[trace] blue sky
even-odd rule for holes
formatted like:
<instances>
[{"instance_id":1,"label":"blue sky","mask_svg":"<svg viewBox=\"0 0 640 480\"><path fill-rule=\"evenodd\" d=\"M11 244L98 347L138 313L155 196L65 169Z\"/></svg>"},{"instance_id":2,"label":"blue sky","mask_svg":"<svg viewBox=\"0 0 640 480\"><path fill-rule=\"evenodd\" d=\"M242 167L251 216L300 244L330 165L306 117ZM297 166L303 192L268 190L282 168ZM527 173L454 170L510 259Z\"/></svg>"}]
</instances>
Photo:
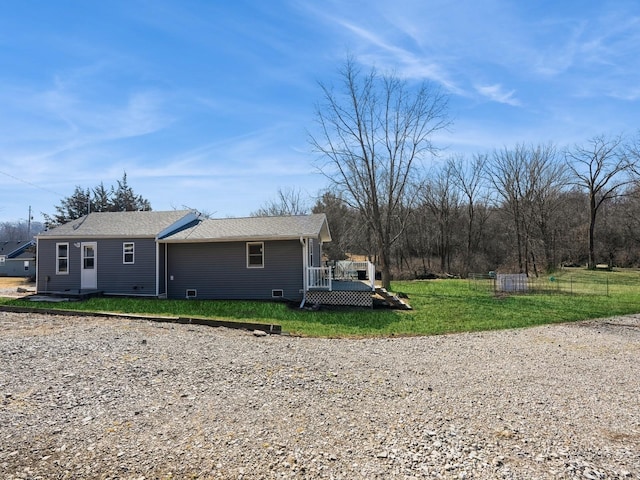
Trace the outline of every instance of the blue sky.
<instances>
[{"instance_id":1,"label":"blue sky","mask_svg":"<svg viewBox=\"0 0 640 480\"><path fill-rule=\"evenodd\" d=\"M318 82L337 82L336 71L350 52L365 66L393 72L411 82L432 81L450 95L451 129L434 137L435 145L446 149L442 155L483 153L520 143L556 143L559 147L581 143L598 134L636 134L640 125L640 3L635 0L534 1L468 0L323 1L283 0L165 0L57 1L11 0L4 2L0 22L0 222L25 220L30 205L36 220L42 220L41 212L51 213L62 198L71 195L76 186L115 185L125 171L135 192L148 199L155 210L191 207L219 216L246 216L276 197L278 189L296 189L313 198L327 183L315 170L307 133L314 130L314 105L322 99Z\"/></svg>"}]
</instances>

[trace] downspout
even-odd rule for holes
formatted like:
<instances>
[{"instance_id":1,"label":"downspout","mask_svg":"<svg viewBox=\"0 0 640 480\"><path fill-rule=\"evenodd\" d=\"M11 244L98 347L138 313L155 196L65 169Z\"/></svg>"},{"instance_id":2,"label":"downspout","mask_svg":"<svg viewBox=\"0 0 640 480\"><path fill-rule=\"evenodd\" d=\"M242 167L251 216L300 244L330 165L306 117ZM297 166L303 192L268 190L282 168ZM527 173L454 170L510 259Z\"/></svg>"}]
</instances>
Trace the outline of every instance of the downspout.
<instances>
[{"instance_id":1,"label":"downspout","mask_svg":"<svg viewBox=\"0 0 640 480\"><path fill-rule=\"evenodd\" d=\"M165 296L168 300L168 277L169 279L168 270L168 247L169 243L165 243L165 248L164 253L165 259L164 263L165 267L164 278L164 290Z\"/></svg>"},{"instance_id":2,"label":"downspout","mask_svg":"<svg viewBox=\"0 0 640 480\"><path fill-rule=\"evenodd\" d=\"M160 271L159 244L157 236L155 240L156 251L156 255L155 259L156 263L156 268L155 289L155 296L159 298L159 281Z\"/></svg>"},{"instance_id":3,"label":"downspout","mask_svg":"<svg viewBox=\"0 0 640 480\"><path fill-rule=\"evenodd\" d=\"M39 286L39 262L40 256L38 255L39 249L39 239L36 235L36 263L35 267L36 273L35 277L36 281L36 293L40 293L38 292Z\"/></svg>"},{"instance_id":4,"label":"downspout","mask_svg":"<svg viewBox=\"0 0 640 480\"><path fill-rule=\"evenodd\" d=\"M301 235L300 242L302 247L303 267L303 298L299 308L303 308L305 304L308 287L308 258L306 250L306 242Z\"/></svg>"}]
</instances>

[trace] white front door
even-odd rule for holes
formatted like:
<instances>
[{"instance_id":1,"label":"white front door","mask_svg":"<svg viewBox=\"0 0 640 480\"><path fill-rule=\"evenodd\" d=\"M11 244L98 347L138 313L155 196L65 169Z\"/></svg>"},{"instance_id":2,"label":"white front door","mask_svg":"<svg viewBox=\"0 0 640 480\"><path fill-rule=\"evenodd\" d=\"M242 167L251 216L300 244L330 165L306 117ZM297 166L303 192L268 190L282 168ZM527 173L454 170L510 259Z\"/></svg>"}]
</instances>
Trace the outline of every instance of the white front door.
<instances>
[{"instance_id":1,"label":"white front door","mask_svg":"<svg viewBox=\"0 0 640 480\"><path fill-rule=\"evenodd\" d=\"M96 242L83 242L81 245L82 254L81 265L81 289L97 289L97 246Z\"/></svg>"}]
</instances>

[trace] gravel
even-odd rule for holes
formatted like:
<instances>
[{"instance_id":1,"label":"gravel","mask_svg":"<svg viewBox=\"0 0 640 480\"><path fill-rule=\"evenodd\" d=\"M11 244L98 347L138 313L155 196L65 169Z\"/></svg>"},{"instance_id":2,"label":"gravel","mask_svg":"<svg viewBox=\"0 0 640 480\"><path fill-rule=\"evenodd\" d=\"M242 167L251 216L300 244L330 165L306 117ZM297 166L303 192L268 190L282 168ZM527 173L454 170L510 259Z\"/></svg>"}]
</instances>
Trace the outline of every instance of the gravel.
<instances>
[{"instance_id":1,"label":"gravel","mask_svg":"<svg viewBox=\"0 0 640 480\"><path fill-rule=\"evenodd\" d=\"M451 479L640 478L640 315L604 320L506 331L425 337L370 339L313 339L284 336L259 336L253 332L121 318L68 317L0 312L0 476L4 479L141 479L210 478L239 479L322 478L333 479L442 478Z\"/></svg>"}]
</instances>

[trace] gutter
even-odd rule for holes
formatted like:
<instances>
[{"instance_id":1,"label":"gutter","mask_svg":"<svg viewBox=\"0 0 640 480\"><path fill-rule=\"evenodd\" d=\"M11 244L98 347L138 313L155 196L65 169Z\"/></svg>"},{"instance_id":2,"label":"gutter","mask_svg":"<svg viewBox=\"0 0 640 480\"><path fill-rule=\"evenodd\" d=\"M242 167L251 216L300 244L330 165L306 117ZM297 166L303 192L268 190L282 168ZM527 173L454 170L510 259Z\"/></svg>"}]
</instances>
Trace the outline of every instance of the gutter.
<instances>
[{"instance_id":1,"label":"gutter","mask_svg":"<svg viewBox=\"0 0 640 480\"><path fill-rule=\"evenodd\" d=\"M302 235L299 239L302 247L303 265L303 298L300 305L300 309L304 308L308 287L308 258L306 250L306 243Z\"/></svg>"}]
</instances>

